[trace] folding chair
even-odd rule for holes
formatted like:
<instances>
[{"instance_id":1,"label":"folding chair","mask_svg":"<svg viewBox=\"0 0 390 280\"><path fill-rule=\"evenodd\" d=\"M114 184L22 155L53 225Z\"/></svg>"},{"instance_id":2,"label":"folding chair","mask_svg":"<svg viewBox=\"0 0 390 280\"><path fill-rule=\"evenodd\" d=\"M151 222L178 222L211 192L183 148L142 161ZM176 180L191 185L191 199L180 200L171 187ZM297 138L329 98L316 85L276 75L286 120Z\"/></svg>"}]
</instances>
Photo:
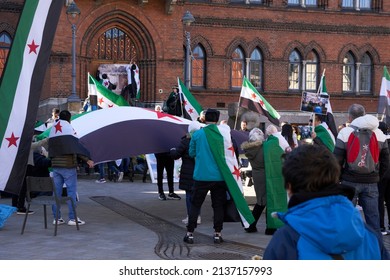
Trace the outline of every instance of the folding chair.
<instances>
[{"instance_id":1,"label":"folding chair","mask_svg":"<svg viewBox=\"0 0 390 280\"><path fill-rule=\"evenodd\" d=\"M27 191L26 196L27 206L27 214L28 212L31 204L43 205L44 213L44 219L45 229L47 229L47 216L46 205L56 205L57 212L56 214L54 236L58 235L57 234L58 218L59 212L59 208L62 203L67 203L67 201L71 201L72 208L75 215L77 217L75 205L71 197L65 196L58 197L55 191L54 183L52 177L35 177L28 176L26 179L26 185ZM30 215L26 214L24 220L21 233L23 235L25 228L28 216ZM78 219L76 217L76 225L77 231L79 228ZM32 197L32 193L34 194Z\"/></svg>"}]
</instances>

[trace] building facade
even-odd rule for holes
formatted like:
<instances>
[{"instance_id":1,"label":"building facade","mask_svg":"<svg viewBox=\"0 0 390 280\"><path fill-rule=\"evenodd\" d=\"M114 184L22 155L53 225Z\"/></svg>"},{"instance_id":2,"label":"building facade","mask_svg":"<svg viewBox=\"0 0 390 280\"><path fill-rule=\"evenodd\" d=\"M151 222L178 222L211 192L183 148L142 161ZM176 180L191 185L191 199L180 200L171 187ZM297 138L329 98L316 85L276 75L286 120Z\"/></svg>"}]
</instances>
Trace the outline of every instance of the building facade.
<instances>
[{"instance_id":1,"label":"building facade","mask_svg":"<svg viewBox=\"0 0 390 280\"><path fill-rule=\"evenodd\" d=\"M226 110L238 102L243 78L247 77L272 106L281 113L283 121L304 122L308 115L300 112L302 91L316 92L324 72L326 77L326 83L333 111L343 117L349 105L353 103L361 103L369 113L376 113L379 93L384 66L390 66L390 1L379 0L134 0L76 0L81 13L76 23L76 91L82 100L88 96L87 73L95 74L101 65L137 63L140 71L142 105L147 106L164 101L177 79L186 80L186 34L190 34L190 67L189 80L191 92L204 108L210 107ZM41 99L43 105L63 104L71 93L72 45L71 22L67 19L66 8L72 0L64 0L64 5L57 29ZM11 0L0 2L0 73L3 69L8 47L12 42L24 0ZM190 26L183 25L182 18L186 11L190 12L195 20Z\"/></svg>"}]
</instances>

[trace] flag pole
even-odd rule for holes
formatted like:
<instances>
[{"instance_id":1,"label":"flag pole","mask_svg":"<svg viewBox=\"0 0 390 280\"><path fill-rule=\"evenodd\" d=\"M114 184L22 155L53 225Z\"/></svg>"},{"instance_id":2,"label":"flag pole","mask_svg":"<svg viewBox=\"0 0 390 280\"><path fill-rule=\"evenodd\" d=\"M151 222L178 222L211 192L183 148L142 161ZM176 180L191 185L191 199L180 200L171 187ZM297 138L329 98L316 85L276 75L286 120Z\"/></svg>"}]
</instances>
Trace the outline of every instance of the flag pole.
<instances>
[{"instance_id":1,"label":"flag pole","mask_svg":"<svg viewBox=\"0 0 390 280\"><path fill-rule=\"evenodd\" d=\"M241 94L240 94L237 108L235 122L234 126L234 130L236 130L238 116L239 108L240 108ZM244 77L245 79L245 76Z\"/></svg>"},{"instance_id":2,"label":"flag pole","mask_svg":"<svg viewBox=\"0 0 390 280\"><path fill-rule=\"evenodd\" d=\"M317 95L319 95L320 92L322 87L323 82L323 78L325 74L326 68L325 70L324 68L323 73L321 77L320 83L317 91Z\"/></svg>"},{"instance_id":3,"label":"flag pole","mask_svg":"<svg viewBox=\"0 0 390 280\"><path fill-rule=\"evenodd\" d=\"M179 89L181 89L179 81L179 77L177 77L177 82L178 86L177 84L178 91L180 102L180 104L182 116L184 118L183 102L182 99L182 92L179 91Z\"/></svg>"},{"instance_id":4,"label":"flag pole","mask_svg":"<svg viewBox=\"0 0 390 280\"><path fill-rule=\"evenodd\" d=\"M240 107L241 96L240 95L238 105L236 113L235 123L234 126L234 130L236 130L236 128L238 116L239 107Z\"/></svg>"}]
</instances>

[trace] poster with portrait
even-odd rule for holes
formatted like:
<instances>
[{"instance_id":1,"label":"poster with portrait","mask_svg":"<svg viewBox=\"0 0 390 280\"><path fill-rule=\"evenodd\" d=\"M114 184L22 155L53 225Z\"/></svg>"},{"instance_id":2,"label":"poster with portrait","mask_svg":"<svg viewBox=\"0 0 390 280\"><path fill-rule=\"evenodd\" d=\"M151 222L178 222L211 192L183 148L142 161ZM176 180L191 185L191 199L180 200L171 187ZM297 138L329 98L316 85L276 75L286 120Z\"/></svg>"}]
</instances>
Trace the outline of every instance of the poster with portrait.
<instances>
[{"instance_id":1,"label":"poster with portrait","mask_svg":"<svg viewBox=\"0 0 390 280\"><path fill-rule=\"evenodd\" d=\"M148 165L150 176L152 183L157 183L157 165L156 158L154 154L146 154L145 157ZM182 160L178 159L179 160L175 160L174 171L174 182L177 183L179 182L179 177ZM163 183L167 183L167 177L165 169L164 168L163 179Z\"/></svg>"},{"instance_id":2,"label":"poster with portrait","mask_svg":"<svg viewBox=\"0 0 390 280\"><path fill-rule=\"evenodd\" d=\"M312 92L307 92L305 90L302 94L301 105L301 111L325 115L327 114L327 105L329 101L329 95L327 94L320 94Z\"/></svg>"}]
</instances>

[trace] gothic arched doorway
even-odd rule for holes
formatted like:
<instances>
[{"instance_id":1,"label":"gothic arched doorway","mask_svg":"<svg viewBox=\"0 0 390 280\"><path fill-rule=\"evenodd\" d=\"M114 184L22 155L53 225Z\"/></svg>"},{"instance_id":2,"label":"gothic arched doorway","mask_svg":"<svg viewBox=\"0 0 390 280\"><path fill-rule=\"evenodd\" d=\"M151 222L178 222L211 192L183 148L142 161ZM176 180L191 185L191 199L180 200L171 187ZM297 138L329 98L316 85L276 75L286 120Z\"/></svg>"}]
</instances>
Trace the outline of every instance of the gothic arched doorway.
<instances>
[{"instance_id":1,"label":"gothic arched doorway","mask_svg":"<svg viewBox=\"0 0 390 280\"><path fill-rule=\"evenodd\" d=\"M123 65L128 64L132 61L138 65L140 73L141 87L141 101L146 102L155 101L155 78L156 69L155 50L154 43L150 34L138 19L124 11L116 10L107 13L103 16L96 18L94 22L89 26L83 36L80 53L82 58L80 59L81 67L81 84L82 92L87 92L87 74L95 75L100 65L118 64ZM81 96L82 98L87 96Z\"/></svg>"}]
</instances>

